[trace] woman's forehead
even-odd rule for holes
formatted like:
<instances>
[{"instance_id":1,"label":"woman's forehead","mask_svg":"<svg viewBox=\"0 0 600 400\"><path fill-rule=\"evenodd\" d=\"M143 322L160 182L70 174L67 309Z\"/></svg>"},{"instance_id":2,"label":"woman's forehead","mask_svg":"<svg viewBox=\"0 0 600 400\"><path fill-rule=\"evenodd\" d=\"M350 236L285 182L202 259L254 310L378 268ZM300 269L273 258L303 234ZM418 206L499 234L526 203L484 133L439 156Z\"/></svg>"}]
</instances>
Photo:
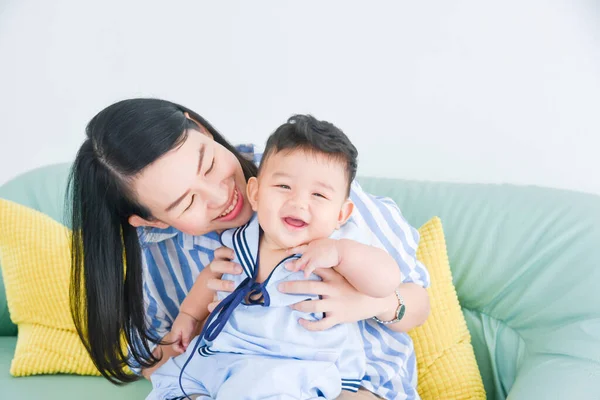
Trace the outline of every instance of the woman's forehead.
<instances>
[{"instance_id":1,"label":"woman's forehead","mask_svg":"<svg viewBox=\"0 0 600 400\"><path fill-rule=\"evenodd\" d=\"M188 190L196 177L199 159L199 152L202 147L212 144L212 139L194 130L189 130L187 137L181 145L171 150L141 171L134 180L134 189L140 201L148 207L152 209L160 208L164 209L176 199Z\"/></svg>"}]
</instances>

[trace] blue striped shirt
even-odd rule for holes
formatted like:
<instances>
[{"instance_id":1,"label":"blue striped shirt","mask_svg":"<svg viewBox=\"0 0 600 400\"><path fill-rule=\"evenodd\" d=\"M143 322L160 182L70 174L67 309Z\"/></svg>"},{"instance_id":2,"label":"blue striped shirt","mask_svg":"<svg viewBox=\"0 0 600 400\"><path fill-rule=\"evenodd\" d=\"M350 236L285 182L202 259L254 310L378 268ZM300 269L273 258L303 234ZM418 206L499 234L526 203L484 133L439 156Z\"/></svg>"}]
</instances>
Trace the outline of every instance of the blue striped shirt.
<instances>
[{"instance_id":1,"label":"blue striped shirt","mask_svg":"<svg viewBox=\"0 0 600 400\"><path fill-rule=\"evenodd\" d=\"M140 228L139 233L144 265L144 298L150 330L157 337L162 337L168 333L183 301L198 275L213 260L215 248L221 247L218 234L213 232L200 236L191 236L174 229ZM424 287L429 286L429 275L426 269L415 257L419 238L418 231L405 220L396 204L391 199L371 195L363 191L358 182L353 182L351 190L351 199L356 205L350 220L363 231L371 245L384 249L393 256L400 268L403 283L413 282ZM366 375L361 383L364 388L387 399L414 399L419 397L416 391L417 377L416 363L412 341L406 333L395 332L371 319L358 322L364 344L367 361ZM263 154L252 144L237 147L241 153L258 163ZM340 237L344 235L343 228Z\"/></svg>"}]
</instances>

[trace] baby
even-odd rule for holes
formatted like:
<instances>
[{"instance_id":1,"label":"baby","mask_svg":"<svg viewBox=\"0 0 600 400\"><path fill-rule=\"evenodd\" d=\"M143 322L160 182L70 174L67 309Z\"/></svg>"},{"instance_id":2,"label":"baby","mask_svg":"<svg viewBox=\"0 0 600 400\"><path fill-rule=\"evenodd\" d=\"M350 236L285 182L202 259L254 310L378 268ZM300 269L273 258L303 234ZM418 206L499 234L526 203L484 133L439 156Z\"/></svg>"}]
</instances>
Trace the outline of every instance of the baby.
<instances>
[{"instance_id":1,"label":"baby","mask_svg":"<svg viewBox=\"0 0 600 400\"><path fill-rule=\"evenodd\" d=\"M208 318L200 336L189 343L204 317L209 300L204 282L211 273L208 268L201 273L182 305L171 331L175 349L186 350L187 356L172 359L152 375L153 391L148 398L169 399L199 393L211 399L291 399L336 398L342 390L357 391L365 372L365 354L357 323L341 324L324 331L310 332L297 323L301 319L313 321L323 318L322 312L307 313L294 309L293 304L319 297L311 295L284 294L276 289L283 281L320 280L312 271L322 268L333 268L358 290L372 297L390 296L401 282L400 270L393 258L383 250L361 243L362 231L344 226L344 237L340 237L338 229L348 221L353 209L349 194L357 167L357 151L345 134L330 123L301 115L293 117L273 133L268 140L257 178L251 177L247 184L247 198L256 214L246 225L221 233L221 244L234 250L234 261L242 266L243 274L223 277L234 282L237 288L231 294L219 292L220 303Z\"/></svg>"}]
</instances>

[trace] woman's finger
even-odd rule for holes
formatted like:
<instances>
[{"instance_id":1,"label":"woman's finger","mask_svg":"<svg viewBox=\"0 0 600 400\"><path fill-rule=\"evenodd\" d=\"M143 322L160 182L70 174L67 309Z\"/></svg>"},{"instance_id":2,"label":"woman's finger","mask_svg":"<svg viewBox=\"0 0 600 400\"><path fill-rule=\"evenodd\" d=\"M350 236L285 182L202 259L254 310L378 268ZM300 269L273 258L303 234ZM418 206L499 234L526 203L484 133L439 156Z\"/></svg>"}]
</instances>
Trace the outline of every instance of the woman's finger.
<instances>
[{"instance_id":1,"label":"woman's finger","mask_svg":"<svg viewBox=\"0 0 600 400\"><path fill-rule=\"evenodd\" d=\"M215 260L220 259L232 260L234 257L234 251L231 249L227 247L219 247L221 248L217 248L214 252L214 256Z\"/></svg>"},{"instance_id":2,"label":"woman's finger","mask_svg":"<svg viewBox=\"0 0 600 400\"><path fill-rule=\"evenodd\" d=\"M325 282L336 281L334 280L345 279L342 275L333 268L321 268L314 271L313 272L318 276Z\"/></svg>"},{"instance_id":3,"label":"woman's finger","mask_svg":"<svg viewBox=\"0 0 600 400\"><path fill-rule=\"evenodd\" d=\"M210 265L210 270L215 273L223 274L227 274L238 275L242 273L242 267L238 264L230 261L220 260L214 260Z\"/></svg>"},{"instance_id":4,"label":"woman's finger","mask_svg":"<svg viewBox=\"0 0 600 400\"><path fill-rule=\"evenodd\" d=\"M235 285L233 281L217 279L211 279L207 281L207 287L212 290L219 291L231 292L235 289Z\"/></svg>"},{"instance_id":5,"label":"woman's finger","mask_svg":"<svg viewBox=\"0 0 600 400\"><path fill-rule=\"evenodd\" d=\"M278 287L279 290L284 293L295 294L302 294L325 295L329 295L330 289L329 285L327 283L320 281L307 280L305 281L293 281L285 282L281 283Z\"/></svg>"},{"instance_id":6,"label":"woman's finger","mask_svg":"<svg viewBox=\"0 0 600 400\"><path fill-rule=\"evenodd\" d=\"M290 306L295 310L307 313L325 313L331 311L331 307L332 305L330 301L326 300L307 300L300 302Z\"/></svg>"},{"instance_id":7,"label":"woman's finger","mask_svg":"<svg viewBox=\"0 0 600 400\"><path fill-rule=\"evenodd\" d=\"M310 321L303 319L298 320L301 325L306 329L310 331L322 331L330 328L338 324L337 323L334 318L330 317L326 317L322 319L317 321Z\"/></svg>"}]
</instances>

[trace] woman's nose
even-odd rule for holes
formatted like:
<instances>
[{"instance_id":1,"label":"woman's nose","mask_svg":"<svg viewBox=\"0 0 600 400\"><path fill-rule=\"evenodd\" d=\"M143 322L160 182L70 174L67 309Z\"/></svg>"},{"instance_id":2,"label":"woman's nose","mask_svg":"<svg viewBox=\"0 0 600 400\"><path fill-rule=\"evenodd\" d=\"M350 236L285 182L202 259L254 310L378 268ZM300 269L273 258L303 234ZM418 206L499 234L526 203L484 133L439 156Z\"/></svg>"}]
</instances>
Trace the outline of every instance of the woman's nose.
<instances>
[{"instance_id":1,"label":"woman's nose","mask_svg":"<svg viewBox=\"0 0 600 400\"><path fill-rule=\"evenodd\" d=\"M227 206L227 202L228 202L232 194L232 190L227 185L223 184L216 184L208 182L203 182L198 185L197 190L205 201L209 208L218 208Z\"/></svg>"}]
</instances>

